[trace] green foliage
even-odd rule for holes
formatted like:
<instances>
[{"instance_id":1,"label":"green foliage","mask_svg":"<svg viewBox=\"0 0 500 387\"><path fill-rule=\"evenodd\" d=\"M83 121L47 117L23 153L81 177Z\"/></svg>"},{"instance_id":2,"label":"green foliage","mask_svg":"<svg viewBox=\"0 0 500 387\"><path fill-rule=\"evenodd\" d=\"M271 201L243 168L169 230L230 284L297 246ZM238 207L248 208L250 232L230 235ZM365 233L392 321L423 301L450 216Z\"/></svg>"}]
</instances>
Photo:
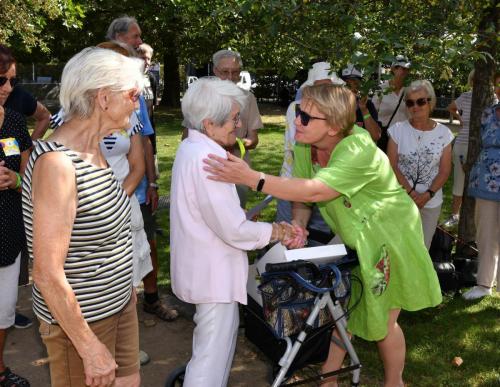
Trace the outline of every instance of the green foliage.
<instances>
[{"instance_id":1,"label":"green foliage","mask_svg":"<svg viewBox=\"0 0 500 387\"><path fill-rule=\"evenodd\" d=\"M48 52L51 40L54 39L54 35L50 33L49 23L60 23L67 29L81 28L82 23L81 21L84 16L84 10L83 6L70 0L10 0L0 2L0 42L28 52L34 47L38 47L41 51Z\"/></svg>"}]
</instances>

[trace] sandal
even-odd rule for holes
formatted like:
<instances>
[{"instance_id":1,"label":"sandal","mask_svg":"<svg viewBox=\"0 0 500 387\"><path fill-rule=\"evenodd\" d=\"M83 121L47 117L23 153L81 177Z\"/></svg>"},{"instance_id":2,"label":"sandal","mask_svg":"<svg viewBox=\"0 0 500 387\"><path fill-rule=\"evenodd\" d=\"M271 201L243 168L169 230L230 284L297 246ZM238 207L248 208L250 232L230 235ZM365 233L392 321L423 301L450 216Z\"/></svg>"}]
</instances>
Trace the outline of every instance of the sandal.
<instances>
[{"instance_id":1,"label":"sandal","mask_svg":"<svg viewBox=\"0 0 500 387\"><path fill-rule=\"evenodd\" d=\"M18 375L13 373L9 368L7 368L2 372L0 374L0 387L30 387L30 384L27 379L24 378Z\"/></svg>"},{"instance_id":2,"label":"sandal","mask_svg":"<svg viewBox=\"0 0 500 387\"><path fill-rule=\"evenodd\" d=\"M157 300L152 304L145 302L143 304L143 310L148 313L154 314L161 319L167 321L171 321L175 320L178 316L178 312L174 309L169 307L161 302L161 300Z\"/></svg>"}]
</instances>

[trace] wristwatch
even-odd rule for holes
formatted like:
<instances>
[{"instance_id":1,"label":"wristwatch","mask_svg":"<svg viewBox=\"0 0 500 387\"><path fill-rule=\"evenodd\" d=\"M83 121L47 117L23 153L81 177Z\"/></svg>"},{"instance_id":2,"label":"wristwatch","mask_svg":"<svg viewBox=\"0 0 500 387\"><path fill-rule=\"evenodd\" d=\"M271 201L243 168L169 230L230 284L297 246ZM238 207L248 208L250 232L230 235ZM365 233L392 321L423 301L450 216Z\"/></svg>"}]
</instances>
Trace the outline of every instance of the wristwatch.
<instances>
[{"instance_id":1,"label":"wristwatch","mask_svg":"<svg viewBox=\"0 0 500 387\"><path fill-rule=\"evenodd\" d=\"M153 182L151 182L150 184L149 182L149 187L157 189L159 188L158 184L157 184Z\"/></svg>"},{"instance_id":2,"label":"wristwatch","mask_svg":"<svg viewBox=\"0 0 500 387\"><path fill-rule=\"evenodd\" d=\"M425 192L428 192L430 196L430 198L433 198L435 196L435 192L429 189Z\"/></svg>"}]
</instances>

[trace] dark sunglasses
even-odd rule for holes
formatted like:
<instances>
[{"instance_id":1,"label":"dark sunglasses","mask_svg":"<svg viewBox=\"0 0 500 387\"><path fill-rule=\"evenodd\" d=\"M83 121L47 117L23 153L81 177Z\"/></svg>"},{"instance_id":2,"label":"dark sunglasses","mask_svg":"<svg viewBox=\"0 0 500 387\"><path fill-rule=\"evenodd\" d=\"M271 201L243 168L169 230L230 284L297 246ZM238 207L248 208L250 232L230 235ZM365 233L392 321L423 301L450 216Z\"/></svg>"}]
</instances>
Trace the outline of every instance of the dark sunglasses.
<instances>
[{"instance_id":1,"label":"dark sunglasses","mask_svg":"<svg viewBox=\"0 0 500 387\"><path fill-rule=\"evenodd\" d=\"M17 83L18 83L18 79L14 77L10 78L10 79L6 77L2 76L1 78L0 76L0 87L4 86L5 85L7 81L9 81L12 88L14 88Z\"/></svg>"},{"instance_id":2,"label":"dark sunglasses","mask_svg":"<svg viewBox=\"0 0 500 387\"><path fill-rule=\"evenodd\" d=\"M316 117L312 116L300 109L300 105L295 105L295 116L298 117L300 116L301 124L306 127L311 119L324 120L326 121L327 119L326 118Z\"/></svg>"},{"instance_id":3,"label":"dark sunglasses","mask_svg":"<svg viewBox=\"0 0 500 387\"><path fill-rule=\"evenodd\" d=\"M417 100L407 99L405 102L406 106L409 108L413 107L415 104L421 107L425 105L432 100L430 99L432 98L418 98Z\"/></svg>"}]
</instances>

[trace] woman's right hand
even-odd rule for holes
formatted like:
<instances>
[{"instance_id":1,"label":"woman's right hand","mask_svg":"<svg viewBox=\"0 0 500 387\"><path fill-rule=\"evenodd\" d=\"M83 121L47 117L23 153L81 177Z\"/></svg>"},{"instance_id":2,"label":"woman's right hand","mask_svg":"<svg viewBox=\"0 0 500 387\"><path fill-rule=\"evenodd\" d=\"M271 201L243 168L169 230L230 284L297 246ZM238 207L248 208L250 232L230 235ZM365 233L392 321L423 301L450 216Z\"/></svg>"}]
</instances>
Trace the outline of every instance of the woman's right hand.
<instances>
[{"instance_id":1,"label":"woman's right hand","mask_svg":"<svg viewBox=\"0 0 500 387\"><path fill-rule=\"evenodd\" d=\"M212 180L229 183L245 185L250 187L255 188L259 180L259 172L252 170L245 161L227 152L227 159L218 156L214 154L209 154L207 158L202 161L207 165L203 169L211 174L207 177Z\"/></svg>"},{"instance_id":2,"label":"woman's right hand","mask_svg":"<svg viewBox=\"0 0 500 387\"><path fill-rule=\"evenodd\" d=\"M113 357L107 347L101 342L96 337L93 343L88 347L86 352L82 357L83 364L84 366L85 380L86 385L93 387L108 387L114 382L117 365Z\"/></svg>"}]
</instances>

